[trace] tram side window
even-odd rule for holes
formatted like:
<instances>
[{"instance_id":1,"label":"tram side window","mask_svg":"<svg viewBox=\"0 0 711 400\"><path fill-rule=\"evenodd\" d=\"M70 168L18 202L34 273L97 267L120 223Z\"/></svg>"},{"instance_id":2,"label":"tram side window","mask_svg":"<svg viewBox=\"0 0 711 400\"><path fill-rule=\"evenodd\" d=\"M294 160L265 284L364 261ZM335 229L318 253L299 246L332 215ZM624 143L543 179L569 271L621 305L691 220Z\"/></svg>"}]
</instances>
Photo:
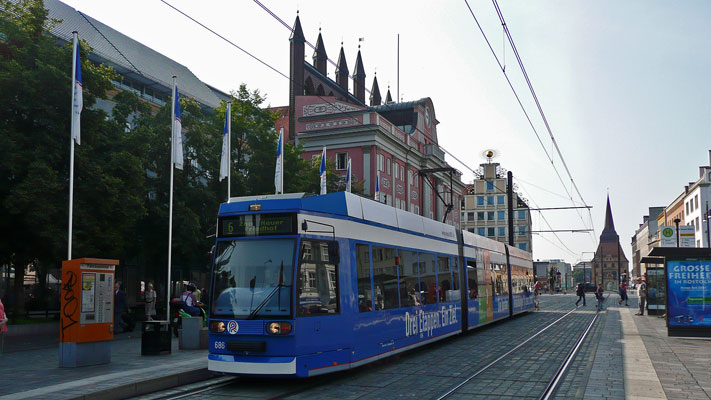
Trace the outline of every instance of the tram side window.
<instances>
[{"instance_id":1,"label":"tram side window","mask_svg":"<svg viewBox=\"0 0 711 400\"><path fill-rule=\"evenodd\" d=\"M451 290L452 292L451 277L451 272L449 264L449 257L437 256L437 276L439 287L438 294L440 302L447 301L451 301L452 297Z\"/></svg>"},{"instance_id":2,"label":"tram side window","mask_svg":"<svg viewBox=\"0 0 711 400\"><path fill-rule=\"evenodd\" d=\"M458 258L453 256L452 261L452 290L457 292L456 297L454 300L459 300L460 298L459 291L460 287L459 280L459 275Z\"/></svg>"},{"instance_id":3,"label":"tram side window","mask_svg":"<svg viewBox=\"0 0 711 400\"><path fill-rule=\"evenodd\" d=\"M372 252L375 308L377 310L399 308L398 295L398 280L395 250L396 249L372 246Z\"/></svg>"},{"instance_id":4,"label":"tram side window","mask_svg":"<svg viewBox=\"0 0 711 400\"><path fill-rule=\"evenodd\" d=\"M420 306L422 303L418 280L418 258L417 253L406 250L398 250L398 255L400 259L399 279L401 307Z\"/></svg>"},{"instance_id":5,"label":"tram side window","mask_svg":"<svg viewBox=\"0 0 711 400\"><path fill-rule=\"evenodd\" d=\"M438 289L436 277L435 261L435 257L433 254L425 253L419 253L419 266L420 288L422 300L423 304L437 304L437 295Z\"/></svg>"},{"instance_id":6,"label":"tram side window","mask_svg":"<svg viewBox=\"0 0 711 400\"><path fill-rule=\"evenodd\" d=\"M371 281L370 258L369 245L357 244L356 247L357 281L358 289L358 307L360 312L365 312L372 311L372 294Z\"/></svg>"},{"instance_id":7,"label":"tram side window","mask_svg":"<svg viewBox=\"0 0 711 400\"><path fill-rule=\"evenodd\" d=\"M468 287L468 299L476 299L478 296L477 276L476 261L472 260L467 260L466 263L467 266L466 271Z\"/></svg>"},{"instance_id":8,"label":"tram side window","mask_svg":"<svg viewBox=\"0 0 711 400\"><path fill-rule=\"evenodd\" d=\"M299 280L299 300L298 316L339 314L338 290L338 275L337 264L330 262L328 250L328 242L322 241L313 241L303 240L302 245L301 260Z\"/></svg>"}]
</instances>

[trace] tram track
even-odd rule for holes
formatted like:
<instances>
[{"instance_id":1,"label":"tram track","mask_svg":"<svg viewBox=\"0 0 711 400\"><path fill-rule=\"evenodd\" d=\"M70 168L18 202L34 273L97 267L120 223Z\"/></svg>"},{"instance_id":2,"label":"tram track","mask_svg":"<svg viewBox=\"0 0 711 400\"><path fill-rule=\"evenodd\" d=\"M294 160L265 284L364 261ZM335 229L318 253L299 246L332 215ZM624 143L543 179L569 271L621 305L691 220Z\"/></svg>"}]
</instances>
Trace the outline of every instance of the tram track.
<instances>
[{"instance_id":1,"label":"tram track","mask_svg":"<svg viewBox=\"0 0 711 400\"><path fill-rule=\"evenodd\" d=\"M580 307L576 307L548 324L533 335L498 357L473 373L459 383L451 387L444 393L434 398L438 400L443 400L454 396L463 387L486 372L491 371L493 367L509 357L522 347L528 344L557 324L574 314ZM565 357L554 375L549 381L544 391L538 398L547 400L554 396L557 388L582 344L585 340L600 315L596 313L579 336L571 349Z\"/></svg>"}]
</instances>

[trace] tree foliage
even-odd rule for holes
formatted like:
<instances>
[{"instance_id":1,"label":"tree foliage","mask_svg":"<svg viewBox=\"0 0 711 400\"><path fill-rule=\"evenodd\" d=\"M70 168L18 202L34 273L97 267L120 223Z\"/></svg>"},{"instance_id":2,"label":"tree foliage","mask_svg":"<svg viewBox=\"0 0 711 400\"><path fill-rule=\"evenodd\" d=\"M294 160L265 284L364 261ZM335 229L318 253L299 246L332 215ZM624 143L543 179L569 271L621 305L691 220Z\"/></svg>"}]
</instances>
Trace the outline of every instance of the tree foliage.
<instances>
[{"instance_id":1,"label":"tree foliage","mask_svg":"<svg viewBox=\"0 0 711 400\"><path fill-rule=\"evenodd\" d=\"M17 289L21 290L24 265L40 269L38 276L44 278L47 268L58 269L67 254L72 52L71 42L59 47L55 38L47 33L52 22L41 0L0 1L0 94L0 228L8 233L0 244L0 264L15 265ZM89 46L82 42L81 52L84 108L81 115L82 141L75 149L73 241L73 256L111 258L146 267L149 280L162 281L166 267L171 164L170 159L170 105L152 109L132 91L112 91L117 76L111 68L88 62ZM226 201L226 180L219 180L221 146L226 103L211 111L190 98L181 98L185 161L183 170L174 169L173 230L173 266L178 269L207 271L209 260L206 256L214 242L216 216L220 202ZM278 135L273 128L276 115L265 107L266 98L257 90L250 91L244 84L232 93L231 197L274 193L275 152ZM286 143L284 151L285 192L319 192L318 164L303 160L301 148ZM331 160L327 162L328 192L344 190L344 183ZM110 115L95 104L101 99L107 99L109 91L112 106ZM16 310L22 311L22 295L17 292ZM362 192L362 181L353 184L354 192Z\"/></svg>"}]
</instances>

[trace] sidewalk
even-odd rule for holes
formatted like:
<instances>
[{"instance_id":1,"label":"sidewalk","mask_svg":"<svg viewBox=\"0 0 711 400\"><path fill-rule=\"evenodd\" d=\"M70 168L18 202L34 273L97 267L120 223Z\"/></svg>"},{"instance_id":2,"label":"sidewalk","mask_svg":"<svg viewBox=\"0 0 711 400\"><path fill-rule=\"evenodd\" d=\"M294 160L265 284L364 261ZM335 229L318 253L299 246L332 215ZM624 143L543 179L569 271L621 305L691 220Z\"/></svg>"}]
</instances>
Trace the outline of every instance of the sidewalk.
<instances>
[{"instance_id":1,"label":"sidewalk","mask_svg":"<svg viewBox=\"0 0 711 400\"><path fill-rule=\"evenodd\" d=\"M35 398L52 399L112 399L125 398L207 379L211 376L207 369L207 350L178 350L178 340L173 338L171 355L149 356L141 356L140 329L131 333L118 335L112 342L111 363L77 368L58 368L58 346L56 338L46 337L25 337L20 341L9 344L10 351L0 355L0 400ZM25 343L34 341L35 345L44 347L25 350L20 347Z\"/></svg>"},{"instance_id":2,"label":"sidewalk","mask_svg":"<svg viewBox=\"0 0 711 400\"><path fill-rule=\"evenodd\" d=\"M667 336L666 320L653 315L637 316L633 314L639 311L637 298L630 298L629 307L617 305L618 296L612 294L607 302L604 330L595 357L594 365L585 393L585 399L611 398L628 399L711 399L711 338L688 338Z\"/></svg>"}]
</instances>

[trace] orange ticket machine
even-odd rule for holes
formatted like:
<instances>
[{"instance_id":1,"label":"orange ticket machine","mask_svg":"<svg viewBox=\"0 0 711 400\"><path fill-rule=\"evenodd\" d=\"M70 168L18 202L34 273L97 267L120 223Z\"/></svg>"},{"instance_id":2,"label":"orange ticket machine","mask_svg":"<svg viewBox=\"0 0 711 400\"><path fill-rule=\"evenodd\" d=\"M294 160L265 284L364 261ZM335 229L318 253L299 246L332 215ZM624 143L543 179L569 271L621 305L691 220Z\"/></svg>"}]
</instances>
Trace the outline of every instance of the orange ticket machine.
<instances>
[{"instance_id":1,"label":"orange ticket machine","mask_svg":"<svg viewBox=\"0 0 711 400\"><path fill-rule=\"evenodd\" d=\"M60 332L59 363L61 367L77 367L111 362L111 342L113 335L115 270L118 260L82 258L62 262L60 301Z\"/></svg>"}]
</instances>

